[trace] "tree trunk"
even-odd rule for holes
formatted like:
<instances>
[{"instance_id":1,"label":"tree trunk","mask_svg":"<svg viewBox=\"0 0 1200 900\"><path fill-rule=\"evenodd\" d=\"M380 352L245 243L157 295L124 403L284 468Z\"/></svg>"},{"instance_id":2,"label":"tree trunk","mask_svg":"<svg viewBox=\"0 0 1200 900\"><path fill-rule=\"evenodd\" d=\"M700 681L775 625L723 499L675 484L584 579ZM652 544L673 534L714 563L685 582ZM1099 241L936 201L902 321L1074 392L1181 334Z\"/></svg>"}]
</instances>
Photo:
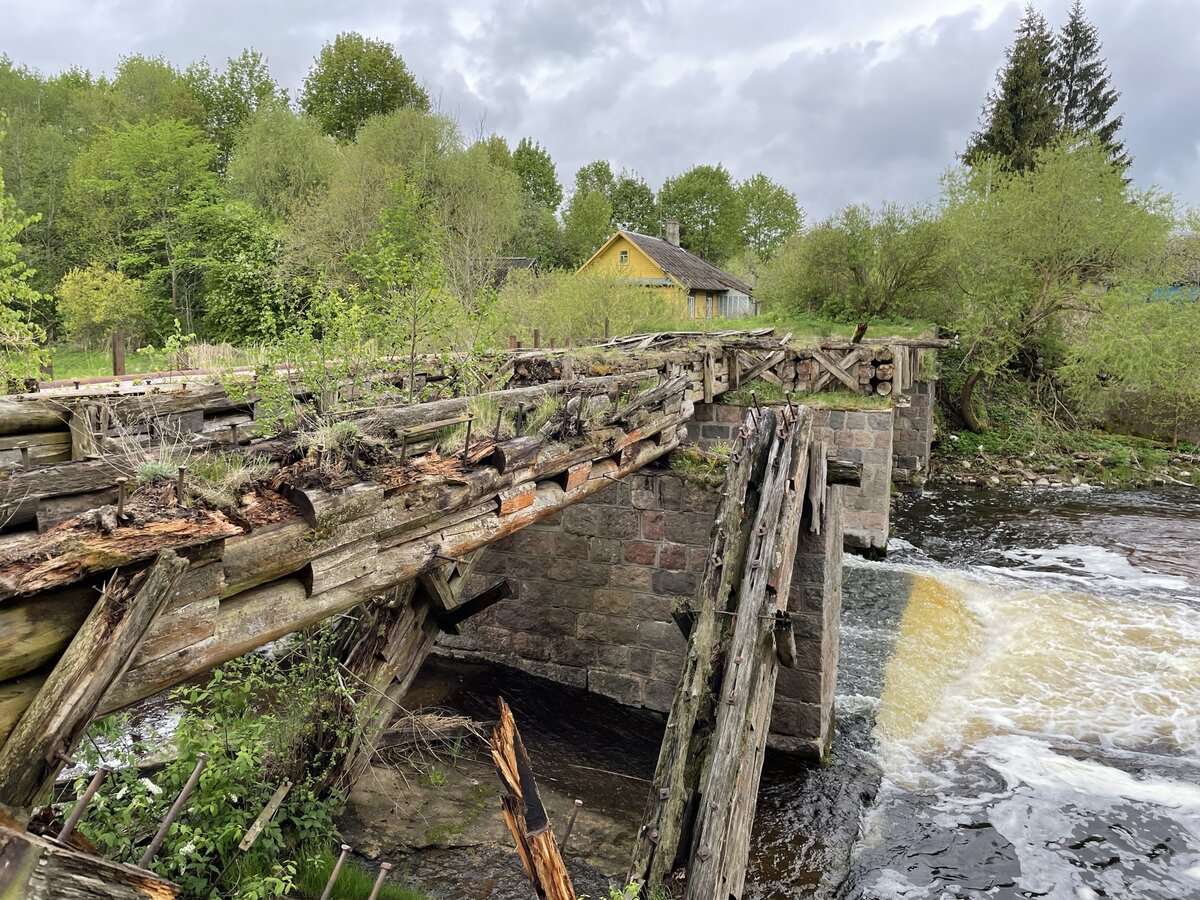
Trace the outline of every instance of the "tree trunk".
<instances>
[{"instance_id":1,"label":"tree trunk","mask_svg":"<svg viewBox=\"0 0 1200 900\"><path fill-rule=\"evenodd\" d=\"M986 431L986 427L977 417L973 407L973 393L977 382L983 373L977 370L970 373L960 393L959 402L959 409L961 417L970 431L980 435Z\"/></svg>"}]
</instances>

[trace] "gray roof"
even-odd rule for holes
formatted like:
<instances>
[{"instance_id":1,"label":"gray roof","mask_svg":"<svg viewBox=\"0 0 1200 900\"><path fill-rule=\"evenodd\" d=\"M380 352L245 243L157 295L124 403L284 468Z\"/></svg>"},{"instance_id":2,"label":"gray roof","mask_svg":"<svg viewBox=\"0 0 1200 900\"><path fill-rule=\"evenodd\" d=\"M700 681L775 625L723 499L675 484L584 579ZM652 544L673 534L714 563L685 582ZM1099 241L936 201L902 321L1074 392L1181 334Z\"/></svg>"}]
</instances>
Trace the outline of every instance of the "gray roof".
<instances>
[{"instance_id":1,"label":"gray roof","mask_svg":"<svg viewBox=\"0 0 1200 900\"><path fill-rule=\"evenodd\" d=\"M653 237L630 231L621 232L649 256L669 275L691 290L721 291L728 290L751 295L753 290L751 286L684 249L673 245L661 238Z\"/></svg>"}]
</instances>

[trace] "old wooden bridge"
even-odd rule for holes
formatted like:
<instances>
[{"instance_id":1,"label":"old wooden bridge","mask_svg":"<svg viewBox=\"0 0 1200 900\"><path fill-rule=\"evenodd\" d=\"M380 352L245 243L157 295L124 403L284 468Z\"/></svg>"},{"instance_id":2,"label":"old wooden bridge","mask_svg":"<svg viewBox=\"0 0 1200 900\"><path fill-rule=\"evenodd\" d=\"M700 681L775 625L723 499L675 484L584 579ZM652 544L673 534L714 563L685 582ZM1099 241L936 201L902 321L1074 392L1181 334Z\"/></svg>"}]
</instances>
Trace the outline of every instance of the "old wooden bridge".
<instances>
[{"instance_id":1,"label":"old wooden bridge","mask_svg":"<svg viewBox=\"0 0 1200 900\"><path fill-rule=\"evenodd\" d=\"M740 505L714 527L714 569L704 577L710 600L736 589L737 567L724 565L725 546L747 515L746 491L763 491L766 459L784 487L763 493L764 520L731 554L766 561L753 577L757 598L767 589L781 625L770 632L787 664L787 585L802 513L813 530L820 529L831 481L857 481L859 466L836 464L814 432L799 395L832 385L885 395L911 387L935 341L832 342L804 348L767 330L710 334L660 334L621 339L584 351L527 351L508 354L497 377L503 389L418 403L384 402L363 410L322 397L326 422L314 435L252 439L255 398L234 398L218 383L186 378L57 389L0 398L0 799L14 822L46 795L89 722L297 630L369 602L372 637L358 651L359 673L374 692L363 700L371 724L350 768L370 760L371 736L386 727L391 707L377 698L403 694L441 631L455 631L465 619L510 594L503 580L472 596L463 589L478 551L639 471L679 446L696 407L758 378L775 383L797 399L777 411L755 410L744 423L733 463ZM204 479L213 458L249 471L222 500ZM640 846L641 873L659 878L678 860L665 858L657 835L664 825L646 825L659 852ZM765 739L770 691L741 716ZM703 640L714 640L702 600L684 626ZM689 696L713 673L685 671L680 690L692 679ZM745 863L736 854L709 877L720 880ZM755 773L735 775L727 790L757 785ZM689 801L671 792L666 817L677 816ZM707 840L729 827L700 821ZM694 702L681 715L696 720Z\"/></svg>"}]
</instances>

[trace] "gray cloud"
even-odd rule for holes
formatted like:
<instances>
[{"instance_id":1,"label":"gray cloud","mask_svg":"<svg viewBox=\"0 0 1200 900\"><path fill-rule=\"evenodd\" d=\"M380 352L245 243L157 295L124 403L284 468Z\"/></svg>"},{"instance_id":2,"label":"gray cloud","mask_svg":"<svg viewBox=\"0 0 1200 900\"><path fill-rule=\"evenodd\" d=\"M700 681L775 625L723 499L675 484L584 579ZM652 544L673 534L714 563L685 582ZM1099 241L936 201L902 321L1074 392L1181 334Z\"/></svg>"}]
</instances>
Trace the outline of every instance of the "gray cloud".
<instances>
[{"instance_id":1,"label":"gray cloud","mask_svg":"<svg viewBox=\"0 0 1200 900\"><path fill-rule=\"evenodd\" d=\"M866 0L837 4L808 0L619 0L587 5L570 0L464 0L454 3L420 0L381 4L367 0L48 0L39 5L0 0L0 52L49 73L75 65L108 72L123 53L162 53L179 65L204 56L217 64L249 45L267 54L278 79L296 91L321 44L340 31L355 30L394 42L443 111L459 118L465 132L499 131L512 141L529 134L549 148L566 183L579 165L601 156L656 183L699 162L723 162L738 179L763 170L795 191L811 215L822 215L847 202L922 201L936 197L938 177L965 145L1021 10L1004 0ZM1193 0L1090 0L1089 13L1100 29L1125 116L1124 137L1135 158L1134 178L1178 193L1185 204L1200 204L1200 30ZM1053 24L1061 23L1068 1L1041 4Z\"/></svg>"}]
</instances>

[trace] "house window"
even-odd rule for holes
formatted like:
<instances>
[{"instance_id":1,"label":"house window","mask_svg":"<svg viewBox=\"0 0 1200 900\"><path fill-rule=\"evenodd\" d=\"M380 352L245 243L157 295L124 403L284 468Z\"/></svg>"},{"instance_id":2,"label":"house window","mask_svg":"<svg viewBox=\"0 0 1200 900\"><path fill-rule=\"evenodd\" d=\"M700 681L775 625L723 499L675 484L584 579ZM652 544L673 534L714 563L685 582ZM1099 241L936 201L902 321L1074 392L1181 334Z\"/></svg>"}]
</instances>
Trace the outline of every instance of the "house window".
<instances>
[{"instance_id":1,"label":"house window","mask_svg":"<svg viewBox=\"0 0 1200 900\"><path fill-rule=\"evenodd\" d=\"M622 266L628 264L628 257L629 255L627 250L621 250L619 253L619 262Z\"/></svg>"},{"instance_id":2,"label":"house window","mask_svg":"<svg viewBox=\"0 0 1200 900\"><path fill-rule=\"evenodd\" d=\"M689 293L687 301L687 312L689 318L696 318L696 298L695 293Z\"/></svg>"},{"instance_id":3,"label":"house window","mask_svg":"<svg viewBox=\"0 0 1200 900\"><path fill-rule=\"evenodd\" d=\"M705 293L706 307L706 318L713 318L713 297L711 293Z\"/></svg>"}]
</instances>

